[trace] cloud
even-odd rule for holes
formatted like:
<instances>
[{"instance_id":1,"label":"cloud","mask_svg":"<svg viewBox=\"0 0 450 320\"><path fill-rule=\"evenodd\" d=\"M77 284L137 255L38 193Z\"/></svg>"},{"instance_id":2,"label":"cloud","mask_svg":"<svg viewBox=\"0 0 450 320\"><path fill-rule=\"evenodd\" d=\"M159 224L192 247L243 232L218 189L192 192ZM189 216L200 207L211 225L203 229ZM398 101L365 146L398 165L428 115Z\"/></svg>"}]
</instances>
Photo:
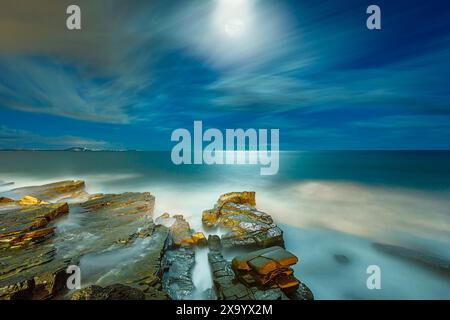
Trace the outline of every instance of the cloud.
<instances>
[{"instance_id":1,"label":"cloud","mask_svg":"<svg viewBox=\"0 0 450 320\"><path fill-rule=\"evenodd\" d=\"M440 8L438 4L414 4L414 9L396 10L400 4L384 4L390 12L385 31L374 33L365 28L365 11L359 1L319 4L248 0L244 7L236 7L239 0L192 0L156 1L136 0L76 1L82 7L82 30L72 32L65 29L65 8L71 1L42 0L38 3L22 0L2 0L0 8L0 107L79 120L80 126L119 125L122 129L138 127L165 133L179 127L191 126L193 120L201 120L218 127L281 127L295 143L299 137L324 141L323 135L329 136L327 144L354 136L354 128L371 130L374 110L378 110L377 118L395 115L417 115L416 122L430 123L428 128L421 127L420 132L428 131L430 136L438 134L438 130L431 128L431 123L437 123L445 133L450 101L445 75L450 73L450 45L444 11L431 10L426 7ZM438 16L405 33L402 26L421 17L424 10L435 11ZM405 119L385 119L385 131L394 131L405 125ZM298 122L310 119L306 127ZM355 14L360 6L362 15ZM368 140L361 137L360 144Z\"/></svg>"}]
</instances>

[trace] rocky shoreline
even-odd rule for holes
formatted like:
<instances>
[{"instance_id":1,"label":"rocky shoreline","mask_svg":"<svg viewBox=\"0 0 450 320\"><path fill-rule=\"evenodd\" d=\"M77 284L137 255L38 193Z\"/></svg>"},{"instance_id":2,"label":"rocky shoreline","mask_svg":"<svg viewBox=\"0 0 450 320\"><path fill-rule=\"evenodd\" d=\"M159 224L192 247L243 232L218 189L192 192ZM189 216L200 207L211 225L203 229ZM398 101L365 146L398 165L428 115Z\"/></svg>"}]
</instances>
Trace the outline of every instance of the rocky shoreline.
<instances>
[{"instance_id":1,"label":"rocky shoreline","mask_svg":"<svg viewBox=\"0 0 450 320\"><path fill-rule=\"evenodd\" d=\"M12 189L6 193L7 197L0 197L0 299L65 299L88 300L130 299L135 300L180 299L191 299L196 289L192 279L193 270L196 263L196 250L203 248L207 251L213 287L202 294L202 298L228 300L242 299L261 300L291 299L298 300L313 300L313 294L293 273L292 266L299 260L284 248L283 232L274 222L271 216L256 209L255 192L233 192L222 195L212 209L204 211L202 215L203 226L210 234L208 239L203 232L191 229L189 222L181 215L165 213L154 219L155 197L149 193L87 194L84 181L74 180L43 185ZM105 267L98 272L84 276L82 264L91 259L100 259L113 252L122 252L128 254L116 269ZM65 283L70 275L65 270L71 265L80 266L82 274L82 288L78 290L68 290ZM230 261L224 258L224 251L237 248L246 252ZM220 228L222 237L213 233ZM132 254L137 247L140 252Z\"/></svg>"}]
</instances>

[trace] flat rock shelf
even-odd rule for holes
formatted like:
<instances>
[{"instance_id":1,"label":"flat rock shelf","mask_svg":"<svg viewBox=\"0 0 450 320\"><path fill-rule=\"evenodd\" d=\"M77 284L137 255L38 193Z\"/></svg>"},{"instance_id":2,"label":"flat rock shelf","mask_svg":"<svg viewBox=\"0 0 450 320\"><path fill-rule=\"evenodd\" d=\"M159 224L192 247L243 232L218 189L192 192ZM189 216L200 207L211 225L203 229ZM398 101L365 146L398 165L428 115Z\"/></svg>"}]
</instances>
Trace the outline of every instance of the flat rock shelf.
<instances>
[{"instance_id":1,"label":"flat rock shelf","mask_svg":"<svg viewBox=\"0 0 450 320\"><path fill-rule=\"evenodd\" d=\"M259 300L313 300L313 294L308 288L294 273L292 267L300 260L285 248L282 230L275 224L270 214L257 210L255 192L232 192L221 195L213 208L202 212L202 223L209 236L205 236L204 232L191 229L189 221L181 214L164 213L154 220L155 197L147 192L127 192L119 194L90 194L85 191L85 182L80 180L68 180L40 186L31 186L9 190L0 196L0 299L38 299L111 300L153 300L170 299L179 300L196 298L230 300L242 299ZM196 265L196 250L208 250L207 259L211 271L212 287L199 295L193 281L192 272ZM66 284L70 274L66 272L70 265L79 266L83 272L82 289L69 291ZM231 249L239 249L243 254L237 255L230 261L223 257Z\"/></svg>"}]
</instances>

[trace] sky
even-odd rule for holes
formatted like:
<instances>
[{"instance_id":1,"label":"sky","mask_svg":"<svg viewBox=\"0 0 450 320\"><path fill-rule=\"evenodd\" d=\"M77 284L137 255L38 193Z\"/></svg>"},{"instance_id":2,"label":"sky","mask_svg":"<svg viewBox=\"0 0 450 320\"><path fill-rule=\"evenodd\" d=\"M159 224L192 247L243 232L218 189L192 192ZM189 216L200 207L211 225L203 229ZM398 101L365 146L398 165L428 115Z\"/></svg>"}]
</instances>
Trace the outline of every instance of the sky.
<instances>
[{"instance_id":1,"label":"sky","mask_svg":"<svg viewBox=\"0 0 450 320\"><path fill-rule=\"evenodd\" d=\"M0 4L0 148L23 148L56 149L79 146L95 149L169 150L175 145L170 140L171 133L178 128L192 129L194 120L201 120L205 128L280 129L280 150L355 149L450 149L450 2L443 0L422 1L414 0L383 1L379 0L318 1L294 0L106 0L91 1L72 0L2 0ZM81 7L81 30L67 30L66 25L66 8L71 3ZM382 30L368 30L366 8L374 3L381 8Z\"/></svg>"}]
</instances>

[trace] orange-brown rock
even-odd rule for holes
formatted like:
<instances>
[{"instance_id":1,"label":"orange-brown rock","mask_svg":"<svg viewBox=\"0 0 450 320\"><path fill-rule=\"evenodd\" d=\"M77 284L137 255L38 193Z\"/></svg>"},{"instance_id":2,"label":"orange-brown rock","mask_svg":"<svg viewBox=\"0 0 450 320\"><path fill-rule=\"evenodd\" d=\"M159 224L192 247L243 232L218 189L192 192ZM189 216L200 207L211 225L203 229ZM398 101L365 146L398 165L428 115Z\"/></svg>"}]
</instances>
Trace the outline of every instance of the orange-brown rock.
<instances>
[{"instance_id":1,"label":"orange-brown rock","mask_svg":"<svg viewBox=\"0 0 450 320\"><path fill-rule=\"evenodd\" d=\"M0 197L0 204L11 204L15 202L14 200L6 197Z\"/></svg>"},{"instance_id":2,"label":"orange-brown rock","mask_svg":"<svg viewBox=\"0 0 450 320\"><path fill-rule=\"evenodd\" d=\"M49 202L45 201L35 197L26 195L28 196L26 196L22 197L17 203L21 205L34 205L49 204Z\"/></svg>"},{"instance_id":3,"label":"orange-brown rock","mask_svg":"<svg viewBox=\"0 0 450 320\"><path fill-rule=\"evenodd\" d=\"M298 262L297 257L291 253L280 247L276 246L252 252L251 253L235 257L232 261L232 268L236 275L241 281L250 286L276 287L288 291L294 291L298 288L300 283L294 276L291 267Z\"/></svg>"},{"instance_id":4,"label":"orange-brown rock","mask_svg":"<svg viewBox=\"0 0 450 320\"><path fill-rule=\"evenodd\" d=\"M229 202L237 204L247 204L251 206L256 206L255 192L243 191L245 192L232 192L224 194L219 197L218 203L219 207L220 207Z\"/></svg>"},{"instance_id":5,"label":"orange-brown rock","mask_svg":"<svg viewBox=\"0 0 450 320\"><path fill-rule=\"evenodd\" d=\"M213 209L204 211L202 217L203 225L208 228L215 227L220 227L228 230L228 232L222 236L222 243L224 247L251 246L268 247L276 245L280 246L284 246L283 233L281 229L274 223L272 217L268 214L258 210L255 207L255 193L246 191L244 192L233 192L222 195L215 205Z\"/></svg>"},{"instance_id":6,"label":"orange-brown rock","mask_svg":"<svg viewBox=\"0 0 450 320\"><path fill-rule=\"evenodd\" d=\"M207 240L205 236L202 232L197 232L193 234L192 235L192 239L194 244L201 246L206 246L207 244Z\"/></svg>"}]
</instances>

